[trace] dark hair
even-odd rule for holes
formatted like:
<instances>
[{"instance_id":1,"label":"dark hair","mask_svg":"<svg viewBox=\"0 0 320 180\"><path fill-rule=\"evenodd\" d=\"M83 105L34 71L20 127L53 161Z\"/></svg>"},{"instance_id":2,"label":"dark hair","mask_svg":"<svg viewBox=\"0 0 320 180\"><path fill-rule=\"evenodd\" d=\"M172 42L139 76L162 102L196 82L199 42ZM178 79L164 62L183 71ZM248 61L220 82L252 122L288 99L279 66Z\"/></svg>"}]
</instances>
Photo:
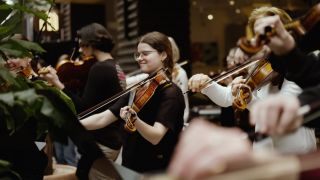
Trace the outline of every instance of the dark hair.
<instances>
[{"instance_id":1,"label":"dark hair","mask_svg":"<svg viewBox=\"0 0 320 180\"><path fill-rule=\"evenodd\" d=\"M172 49L171 44L167 36L159 32L151 32L146 34L140 38L139 43L145 43L149 45L160 53L164 52L167 54L167 58L163 61L164 66L169 69L168 70L167 74L170 79L171 79L171 76L173 69L174 64L172 54Z\"/></svg>"},{"instance_id":2,"label":"dark hair","mask_svg":"<svg viewBox=\"0 0 320 180\"><path fill-rule=\"evenodd\" d=\"M85 46L91 46L95 49L97 49L104 52L111 52L114 47L115 44L113 39L111 35L107 30L105 27L100 24L96 23L93 23L83 27L79 30L77 32L78 37L81 39L81 43Z\"/></svg>"}]
</instances>

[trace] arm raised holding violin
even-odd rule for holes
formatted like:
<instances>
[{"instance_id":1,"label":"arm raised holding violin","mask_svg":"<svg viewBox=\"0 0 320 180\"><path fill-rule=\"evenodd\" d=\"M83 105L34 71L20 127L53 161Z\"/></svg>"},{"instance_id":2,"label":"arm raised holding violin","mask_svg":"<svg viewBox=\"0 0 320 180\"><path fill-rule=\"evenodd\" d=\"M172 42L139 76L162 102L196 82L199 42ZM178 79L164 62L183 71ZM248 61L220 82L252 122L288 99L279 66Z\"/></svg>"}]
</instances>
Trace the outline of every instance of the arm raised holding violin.
<instances>
[{"instance_id":1,"label":"arm raised holding violin","mask_svg":"<svg viewBox=\"0 0 320 180\"><path fill-rule=\"evenodd\" d=\"M289 33L283 26L283 24L279 21L278 17L271 17L267 18L260 19L260 25L256 28L261 29L267 26L273 26L276 30L274 35L270 38L270 42L267 44L270 48L274 54L270 57L270 61L275 68L280 62L286 67L286 75L287 79L295 82L302 87L306 87L316 85L320 83L319 73L318 69L320 68L319 60L318 62L319 57L312 54L307 54L301 51L298 45L293 38ZM320 47L320 44L317 46ZM278 70L277 68L274 70ZM305 80L308 79L308 81Z\"/></svg>"},{"instance_id":2,"label":"arm raised holding violin","mask_svg":"<svg viewBox=\"0 0 320 180\"><path fill-rule=\"evenodd\" d=\"M49 66L41 68L38 72L40 76L40 78L41 78L47 81L47 82L61 90L65 88L64 84L61 82L57 74L57 72L52 66Z\"/></svg>"},{"instance_id":3,"label":"arm raised holding violin","mask_svg":"<svg viewBox=\"0 0 320 180\"><path fill-rule=\"evenodd\" d=\"M276 72L284 73L286 78L297 83L302 87L306 87L315 85L319 83L319 75L318 73L319 65L318 61L319 57L307 53L320 48L319 40L320 41L318 34L320 27L320 4L317 4L306 13L306 15L299 19L294 21L291 20L286 22L282 21L282 16L275 15L273 16L262 17L256 20L254 27L254 31L258 34L266 36L267 39L263 45L263 47L267 46L272 52L271 56L268 59L272 65L272 67ZM241 47L244 49L256 49L254 44L245 45L245 41ZM298 30L300 37L296 40L294 39L291 32L288 31L293 29L296 33ZM308 81L304 80L308 78Z\"/></svg>"}]
</instances>

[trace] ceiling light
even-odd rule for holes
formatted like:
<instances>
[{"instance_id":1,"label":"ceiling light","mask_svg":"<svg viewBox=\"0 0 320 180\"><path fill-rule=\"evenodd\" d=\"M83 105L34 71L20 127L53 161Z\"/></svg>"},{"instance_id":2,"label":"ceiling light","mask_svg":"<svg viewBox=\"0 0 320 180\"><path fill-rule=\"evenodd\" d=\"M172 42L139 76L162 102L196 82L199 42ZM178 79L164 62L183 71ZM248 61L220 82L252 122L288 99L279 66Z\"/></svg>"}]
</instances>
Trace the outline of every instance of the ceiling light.
<instances>
[{"instance_id":1,"label":"ceiling light","mask_svg":"<svg viewBox=\"0 0 320 180\"><path fill-rule=\"evenodd\" d=\"M208 20L213 20L214 16L211 14L210 14L207 16Z\"/></svg>"}]
</instances>

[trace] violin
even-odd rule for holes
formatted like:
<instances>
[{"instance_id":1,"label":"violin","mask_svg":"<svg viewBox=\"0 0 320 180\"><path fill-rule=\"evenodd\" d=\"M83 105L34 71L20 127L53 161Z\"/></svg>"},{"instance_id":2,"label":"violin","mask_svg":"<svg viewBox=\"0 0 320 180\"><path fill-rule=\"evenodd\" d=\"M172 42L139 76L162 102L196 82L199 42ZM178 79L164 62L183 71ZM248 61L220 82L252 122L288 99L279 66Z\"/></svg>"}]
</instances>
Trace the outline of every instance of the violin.
<instances>
[{"instance_id":1,"label":"violin","mask_svg":"<svg viewBox=\"0 0 320 180\"><path fill-rule=\"evenodd\" d=\"M10 71L15 73L18 75L25 77L29 79L33 77L33 76L37 76L33 69L31 65L31 62L32 60L24 58L15 58L8 60L10 59L6 57L5 59L6 63L5 62L4 67L8 68Z\"/></svg>"},{"instance_id":2,"label":"violin","mask_svg":"<svg viewBox=\"0 0 320 180\"><path fill-rule=\"evenodd\" d=\"M284 25L285 29L290 30L294 32L296 36L300 36L304 35L312 29L320 20L320 3L319 3L313 7L302 17L296 20L294 20ZM274 35L275 34L275 30L274 29L270 27L266 27L265 30L264 34L257 34L253 39L249 36L254 33L250 32L248 34L249 37L244 37L240 38L239 43L239 48L246 53L250 55L256 54L258 52L262 49L264 45L268 43L270 37Z\"/></svg>"},{"instance_id":3,"label":"violin","mask_svg":"<svg viewBox=\"0 0 320 180\"><path fill-rule=\"evenodd\" d=\"M143 108L143 107L150 99L154 94L157 88L161 85L169 81L168 77L165 75L164 71L160 71L147 83L137 89L133 103L131 106L133 110L137 113ZM134 123L136 120L136 114L128 114L126 118L126 124L125 122L124 128L129 132L135 132L136 130Z\"/></svg>"},{"instance_id":4,"label":"violin","mask_svg":"<svg viewBox=\"0 0 320 180\"><path fill-rule=\"evenodd\" d=\"M250 102L252 98L252 92L257 89L258 89L264 85L269 82L275 77L277 73L273 71L273 70L270 63L266 60L260 60L259 62L254 69L249 75L244 84L242 87L238 89L237 94L233 102L233 107L241 111L245 109Z\"/></svg>"},{"instance_id":5,"label":"violin","mask_svg":"<svg viewBox=\"0 0 320 180\"><path fill-rule=\"evenodd\" d=\"M89 71L91 67L97 60L92 56L88 56L76 61L69 59L71 60L63 60L58 63L57 64L55 68L57 72L57 74L60 80L66 87L67 88L74 91L81 91L84 89L87 79Z\"/></svg>"}]
</instances>

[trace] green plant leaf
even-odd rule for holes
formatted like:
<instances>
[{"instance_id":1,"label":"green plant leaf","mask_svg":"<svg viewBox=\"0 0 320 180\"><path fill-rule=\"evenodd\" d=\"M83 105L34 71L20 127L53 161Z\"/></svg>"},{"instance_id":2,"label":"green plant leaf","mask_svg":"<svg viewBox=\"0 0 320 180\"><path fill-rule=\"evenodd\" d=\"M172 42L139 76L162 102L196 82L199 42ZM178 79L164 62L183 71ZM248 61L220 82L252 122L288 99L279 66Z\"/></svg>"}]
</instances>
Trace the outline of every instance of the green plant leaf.
<instances>
[{"instance_id":1,"label":"green plant leaf","mask_svg":"<svg viewBox=\"0 0 320 180\"><path fill-rule=\"evenodd\" d=\"M19 12L22 12L32 14L45 21L47 20L48 16L47 14L42 12L34 11L27 7L23 5L17 3L12 5L4 4L0 5L0 9L5 10L10 9L15 10L19 10Z\"/></svg>"},{"instance_id":2,"label":"green plant leaf","mask_svg":"<svg viewBox=\"0 0 320 180\"><path fill-rule=\"evenodd\" d=\"M3 180L13 180L13 179L17 180L22 179L19 175L20 174L18 174L12 170L11 169L12 166L10 162L3 160L0 159L0 175L3 175L1 176L0 177ZM6 176L3 176L4 175Z\"/></svg>"},{"instance_id":3,"label":"green plant leaf","mask_svg":"<svg viewBox=\"0 0 320 180\"><path fill-rule=\"evenodd\" d=\"M23 40L15 39L11 39L12 41L17 43L18 44L22 47L28 49L29 51L33 51L38 53L42 53L46 52L39 44L32 42Z\"/></svg>"},{"instance_id":4,"label":"green plant leaf","mask_svg":"<svg viewBox=\"0 0 320 180\"><path fill-rule=\"evenodd\" d=\"M6 25L4 25L0 26L0 39L4 39L5 38L12 34L12 33L17 26L18 24L18 22L14 23L13 23Z\"/></svg>"},{"instance_id":5,"label":"green plant leaf","mask_svg":"<svg viewBox=\"0 0 320 180\"><path fill-rule=\"evenodd\" d=\"M4 38L9 38L11 36L15 33L19 32L19 26L21 26L22 18L21 12L14 10L9 13L6 19L2 23L1 27L8 27L3 29L5 31L0 31L0 40L2 41L6 39Z\"/></svg>"},{"instance_id":6,"label":"green plant leaf","mask_svg":"<svg viewBox=\"0 0 320 180\"><path fill-rule=\"evenodd\" d=\"M1 101L0 102L0 115L1 119L3 119L5 121L6 127L9 133L14 132L15 126L15 121L11 115L11 112L9 112L9 108L10 110L11 108L7 106L7 104Z\"/></svg>"},{"instance_id":7,"label":"green plant leaf","mask_svg":"<svg viewBox=\"0 0 320 180\"><path fill-rule=\"evenodd\" d=\"M23 86L24 88L26 84L23 85L23 83L18 81L17 80L8 70L7 68L1 67L0 68L0 93L6 92L14 90L23 89Z\"/></svg>"},{"instance_id":8,"label":"green plant leaf","mask_svg":"<svg viewBox=\"0 0 320 180\"><path fill-rule=\"evenodd\" d=\"M6 55L10 56L19 57L32 57L32 53L27 49L23 47L19 44L13 41L9 40L5 43L0 44L0 50L6 53Z\"/></svg>"}]
</instances>

